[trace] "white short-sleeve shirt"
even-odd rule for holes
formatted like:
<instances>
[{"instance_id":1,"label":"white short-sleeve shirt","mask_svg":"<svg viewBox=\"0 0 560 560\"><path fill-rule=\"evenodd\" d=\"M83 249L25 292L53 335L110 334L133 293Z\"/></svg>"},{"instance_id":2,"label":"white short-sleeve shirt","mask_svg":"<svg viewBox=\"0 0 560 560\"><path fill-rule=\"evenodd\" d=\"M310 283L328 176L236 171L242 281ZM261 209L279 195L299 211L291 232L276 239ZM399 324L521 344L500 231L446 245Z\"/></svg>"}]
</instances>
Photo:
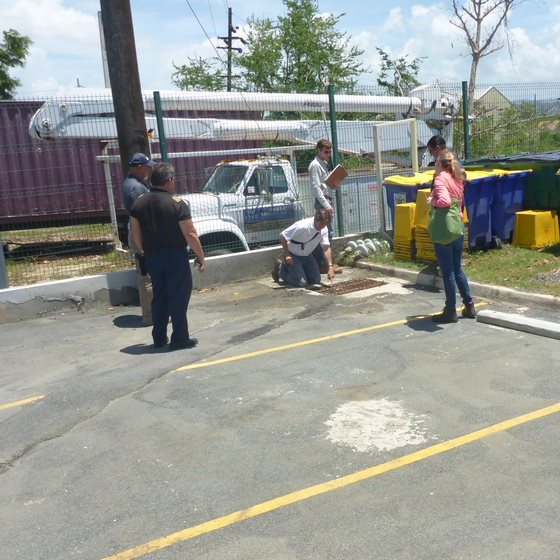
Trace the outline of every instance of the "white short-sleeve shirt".
<instances>
[{"instance_id":1,"label":"white short-sleeve shirt","mask_svg":"<svg viewBox=\"0 0 560 560\"><path fill-rule=\"evenodd\" d=\"M323 247L330 247L328 236L328 228L324 227L319 231L315 228L314 221L314 217L310 217L296 222L283 231L282 234L288 243L289 250L292 254L300 256L306 256L310 255L320 242Z\"/></svg>"}]
</instances>

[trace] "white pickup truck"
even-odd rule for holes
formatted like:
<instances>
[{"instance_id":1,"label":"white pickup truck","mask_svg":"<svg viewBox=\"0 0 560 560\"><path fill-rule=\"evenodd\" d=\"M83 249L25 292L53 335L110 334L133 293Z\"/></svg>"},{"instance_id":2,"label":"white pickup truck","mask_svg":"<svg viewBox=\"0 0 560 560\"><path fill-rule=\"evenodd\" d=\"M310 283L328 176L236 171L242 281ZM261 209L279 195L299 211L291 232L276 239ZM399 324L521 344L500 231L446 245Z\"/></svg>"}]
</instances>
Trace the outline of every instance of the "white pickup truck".
<instances>
[{"instance_id":1,"label":"white pickup truck","mask_svg":"<svg viewBox=\"0 0 560 560\"><path fill-rule=\"evenodd\" d=\"M304 216L294 170L288 160L274 157L264 157L256 159L224 161L215 167L200 192L182 195L190 206L193 219L205 251L210 254L242 251L261 246L278 243L279 233L290 224Z\"/></svg>"}]
</instances>

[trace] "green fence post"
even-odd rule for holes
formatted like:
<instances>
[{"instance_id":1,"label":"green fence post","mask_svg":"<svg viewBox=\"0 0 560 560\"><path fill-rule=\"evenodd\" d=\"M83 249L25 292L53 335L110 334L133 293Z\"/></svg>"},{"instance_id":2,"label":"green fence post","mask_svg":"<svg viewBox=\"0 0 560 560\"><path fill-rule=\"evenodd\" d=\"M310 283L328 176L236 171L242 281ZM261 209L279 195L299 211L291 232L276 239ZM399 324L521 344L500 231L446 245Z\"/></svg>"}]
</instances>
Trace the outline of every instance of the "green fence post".
<instances>
[{"instance_id":1,"label":"green fence post","mask_svg":"<svg viewBox=\"0 0 560 560\"><path fill-rule=\"evenodd\" d=\"M5 259L2 240L0 232L0 289L9 288L9 282L7 269Z\"/></svg>"},{"instance_id":2,"label":"green fence post","mask_svg":"<svg viewBox=\"0 0 560 560\"><path fill-rule=\"evenodd\" d=\"M329 107L330 115L331 133L333 148L332 158L334 167L339 164L337 134L335 102L334 97L334 86L330 83L328 87ZM344 226L340 188L335 190L337 222L340 237L344 235Z\"/></svg>"},{"instance_id":3,"label":"green fence post","mask_svg":"<svg viewBox=\"0 0 560 560\"><path fill-rule=\"evenodd\" d=\"M469 159L471 155L470 134L469 116L468 89L468 85L466 81L462 81L463 112L464 146L465 159Z\"/></svg>"},{"instance_id":4,"label":"green fence post","mask_svg":"<svg viewBox=\"0 0 560 560\"><path fill-rule=\"evenodd\" d=\"M156 118L158 130L158 134L160 145L161 156L163 162L168 162L167 142L165 132L163 121L163 117L161 105L161 99L159 91L154 91L154 98L156 114Z\"/></svg>"}]
</instances>

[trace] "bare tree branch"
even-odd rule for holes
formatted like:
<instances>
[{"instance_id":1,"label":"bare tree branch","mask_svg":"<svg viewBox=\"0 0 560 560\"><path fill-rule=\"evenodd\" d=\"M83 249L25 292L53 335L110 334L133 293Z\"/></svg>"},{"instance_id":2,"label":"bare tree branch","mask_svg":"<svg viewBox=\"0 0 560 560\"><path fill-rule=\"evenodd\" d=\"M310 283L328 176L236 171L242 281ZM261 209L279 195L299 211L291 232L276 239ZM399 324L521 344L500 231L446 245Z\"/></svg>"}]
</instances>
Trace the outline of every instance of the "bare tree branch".
<instances>
[{"instance_id":1,"label":"bare tree branch","mask_svg":"<svg viewBox=\"0 0 560 560\"><path fill-rule=\"evenodd\" d=\"M472 58L469 82L469 115L473 112L477 73L478 65L481 59L503 48L505 42L498 40L498 33L503 31L511 54L511 44L509 40L508 17L512 10L528 0L452 0L454 17L449 22L465 34L465 42L469 49Z\"/></svg>"}]
</instances>

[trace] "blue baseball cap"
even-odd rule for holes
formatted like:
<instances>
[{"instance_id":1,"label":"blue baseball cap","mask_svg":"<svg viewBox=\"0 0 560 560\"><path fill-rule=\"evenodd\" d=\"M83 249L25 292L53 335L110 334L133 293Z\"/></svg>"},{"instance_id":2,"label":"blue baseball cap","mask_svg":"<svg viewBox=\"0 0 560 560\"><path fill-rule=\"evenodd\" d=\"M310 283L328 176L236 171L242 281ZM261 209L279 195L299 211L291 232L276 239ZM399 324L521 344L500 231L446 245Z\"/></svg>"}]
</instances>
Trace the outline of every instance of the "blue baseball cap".
<instances>
[{"instance_id":1,"label":"blue baseball cap","mask_svg":"<svg viewBox=\"0 0 560 560\"><path fill-rule=\"evenodd\" d=\"M133 167L141 165L145 165L151 167L155 165L155 162L142 153L135 153L130 159L128 163L128 167Z\"/></svg>"}]
</instances>

